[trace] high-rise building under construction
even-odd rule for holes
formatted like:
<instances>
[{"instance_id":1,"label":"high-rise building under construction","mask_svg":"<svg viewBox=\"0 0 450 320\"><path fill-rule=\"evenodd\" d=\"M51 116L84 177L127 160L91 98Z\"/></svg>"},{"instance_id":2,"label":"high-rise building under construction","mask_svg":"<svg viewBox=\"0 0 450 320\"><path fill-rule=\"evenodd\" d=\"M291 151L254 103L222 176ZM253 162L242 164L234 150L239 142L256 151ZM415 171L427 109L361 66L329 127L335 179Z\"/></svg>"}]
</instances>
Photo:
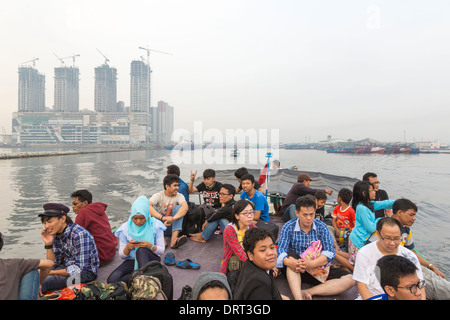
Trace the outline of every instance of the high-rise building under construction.
<instances>
[{"instance_id":1,"label":"high-rise building under construction","mask_svg":"<svg viewBox=\"0 0 450 320\"><path fill-rule=\"evenodd\" d=\"M18 74L19 72L18 103L18 112L41 112L45 111L45 75L39 73L38 70L32 67L19 67Z\"/></svg>"},{"instance_id":2,"label":"high-rise building under construction","mask_svg":"<svg viewBox=\"0 0 450 320\"><path fill-rule=\"evenodd\" d=\"M150 85L151 83L150 78L152 70L151 70L150 66L142 61L136 60L131 62L131 71L130 76L131 80L130 85L130 111L135 112L141 112L150 113L151 101L151 89Z\"/></svg>"},{"instance_id":3,"label":"high-rise building under construction","mask_svg":"<svg viewBox=\"0 0 450 320\"><path fill-rule=\"evenodd\" d=\"M119 111L117 103L117 69L113 68L106 64L103 64L102 66L95 68L95 98L94 105L95 111L100 112L115 112Z\"/></svg>"},{"instance_id":4,"label":"high-rise building under construction","mask_svg":"<svg viewBox=\"0 0 450 320\"><path fill-rule=\"evenodd\" d=\"M54 69L55 74L54 79L54 104L53 109L58 112L79 112L79 69L75 67L58 67Z\"/></svg>"}]
</instances>

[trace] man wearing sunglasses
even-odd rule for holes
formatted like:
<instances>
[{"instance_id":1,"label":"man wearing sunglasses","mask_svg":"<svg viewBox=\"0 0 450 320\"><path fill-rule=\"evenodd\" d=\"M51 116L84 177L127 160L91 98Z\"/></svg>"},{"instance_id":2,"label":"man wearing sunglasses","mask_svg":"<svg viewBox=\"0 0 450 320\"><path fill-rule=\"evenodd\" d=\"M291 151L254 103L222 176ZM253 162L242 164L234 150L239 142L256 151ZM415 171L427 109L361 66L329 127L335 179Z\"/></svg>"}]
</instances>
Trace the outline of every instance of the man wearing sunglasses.
<instances>
[{"instance_id":1,"label":"man wearing sunglasses","mask_svg":"<svg viewBox=\"0 0 450 320\"><path fill-rule=\"evenodd\" d=\"M383 288L379 280L380 277L377 265L378 260L388 255L396 255L405 257L413 263L417 269L417 276L420 281L424 280L421 266L417 257L408 249L400 245L401 239L401 225L399 221L390 217L386 217L378 220L376 230L379 240L364 246L358 251L356 259L355 266L353 273L353 279L357 281L357 285L359 294L357 299L370 299L384 293ZM424 301L426 297L425 290L421 290L421 299Z\"/></svg>"}]
</instances>

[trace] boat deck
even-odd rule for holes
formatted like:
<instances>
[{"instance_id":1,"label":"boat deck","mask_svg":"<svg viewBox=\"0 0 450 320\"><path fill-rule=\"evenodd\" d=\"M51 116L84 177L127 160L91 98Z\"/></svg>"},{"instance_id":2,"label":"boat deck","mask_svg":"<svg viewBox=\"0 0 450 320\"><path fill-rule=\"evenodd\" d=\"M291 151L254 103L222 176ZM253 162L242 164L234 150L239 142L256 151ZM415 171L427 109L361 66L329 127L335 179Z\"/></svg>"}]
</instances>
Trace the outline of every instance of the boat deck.
<instances>
[{"instance_id":1,"label":"boat deck","mask_svg":"<svg viewBox=\"0 0 450 320\"><path fill-rule=\"evenodd\" d=\"M208 271L219 272L223 251L223 234L214 234L207 243L200 243L189 240L188 242L178 249L173 249L166 247L165 253L160 257L163 264L165 254L173 251L176 261L190 259L194 262L198 263L202 266L199 270L185 269L181 269L174 266L166 266L173 277L173 284L174 288L173 299L176 300L181 296L182 288L186 285L193 287L198 276L203 272ZM108 277L115 268L122 262L117 253L115 258L108 264L100 269L97 281L105 283ZM328 296L324 297L314 296L314 300L354 300L358 294L356 284L353 288L337 296ZM281 294L293 298L284 275L279 275L275 280ZM271 221L275 223L281 227L284 223L282 219L274 216L270 216ZM308 288L308 284L303 284L303 288ZM169 242L169 238L165 239Z\"/></svg>"}]
</instances>

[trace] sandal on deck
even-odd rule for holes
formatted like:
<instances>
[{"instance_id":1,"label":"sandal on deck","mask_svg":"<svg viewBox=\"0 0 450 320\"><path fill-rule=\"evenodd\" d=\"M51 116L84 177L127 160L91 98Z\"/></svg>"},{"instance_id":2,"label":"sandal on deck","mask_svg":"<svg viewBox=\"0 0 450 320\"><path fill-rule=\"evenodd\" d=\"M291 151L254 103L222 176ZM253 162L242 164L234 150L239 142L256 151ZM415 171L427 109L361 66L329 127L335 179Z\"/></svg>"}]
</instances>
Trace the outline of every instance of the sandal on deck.
<instances>
[{"instance_id":1,"label":"sandal on deck","mask_svg":"<svg viewBox=\"0 0 450 320\"><path fill-rule=\"evenodd\" d=\"M179 237L176 242L175 244L172 248L172 249L176 249L185 244L188 240L188 238L184 235L180 237Z\"/></svg>"},{"instance_id":2,"label":"sandal on deck","mask_svg":"<svg viewBox=\"0 0 450 320\"><path fill-rule=\"evenodd\" d=\"M165 257L164 263L169 266L171 266L175 265L175 258L173 253L172 252L168 252Z\"/></svg>"},{"instance_id":3,"label":"sandal on deck","mask_svg":"<svg viewBox=\"0 0 450 320\"><path fill-rule=\"evenodd\" d=\"M185 260L176 262L176 267L184 269L192 269L196 270L200 268L200 264L193 262L189 259L187 259Z\"/></svg>"}]
</instances>

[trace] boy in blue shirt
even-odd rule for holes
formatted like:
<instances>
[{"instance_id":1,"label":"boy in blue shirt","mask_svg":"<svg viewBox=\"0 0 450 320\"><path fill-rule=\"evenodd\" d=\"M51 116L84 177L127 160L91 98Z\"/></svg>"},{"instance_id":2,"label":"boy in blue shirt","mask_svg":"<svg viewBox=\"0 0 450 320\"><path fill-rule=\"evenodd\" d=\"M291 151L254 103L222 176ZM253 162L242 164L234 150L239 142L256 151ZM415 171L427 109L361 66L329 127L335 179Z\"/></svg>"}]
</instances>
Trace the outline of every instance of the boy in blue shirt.
<instances>
[{"instance_id":1,"label":"boy in blue shirt","mask_svg":"<svg viewBox=\"0 0 450 320\"><path fill-rule=\"evenodd\" d=\"M254 216L255 224L260 219L265 220L263 221L269 222L269 206L266 197L259 191L254 188L255 180L252 174L247 174L242 176L241 180L242 188L243 192L240 197L242 199L247 199L255 204L255 209Z\"/></svg>"},{"instance_id":2,"label":"boy in blue shirt","mask_svg":"<svg viewBox=\"0 0 450 320\"><path fill-rule=\"evenodd\" d=\"M178 193L182 194L187 202L189 202L189 195L188 188L188 184L185 182L180 178L179 181L179 188ZM169 165L167 168L167 175L172 174L174 174L180 177L180 168L176 165Z\"/></svg>"}]
</instances>

